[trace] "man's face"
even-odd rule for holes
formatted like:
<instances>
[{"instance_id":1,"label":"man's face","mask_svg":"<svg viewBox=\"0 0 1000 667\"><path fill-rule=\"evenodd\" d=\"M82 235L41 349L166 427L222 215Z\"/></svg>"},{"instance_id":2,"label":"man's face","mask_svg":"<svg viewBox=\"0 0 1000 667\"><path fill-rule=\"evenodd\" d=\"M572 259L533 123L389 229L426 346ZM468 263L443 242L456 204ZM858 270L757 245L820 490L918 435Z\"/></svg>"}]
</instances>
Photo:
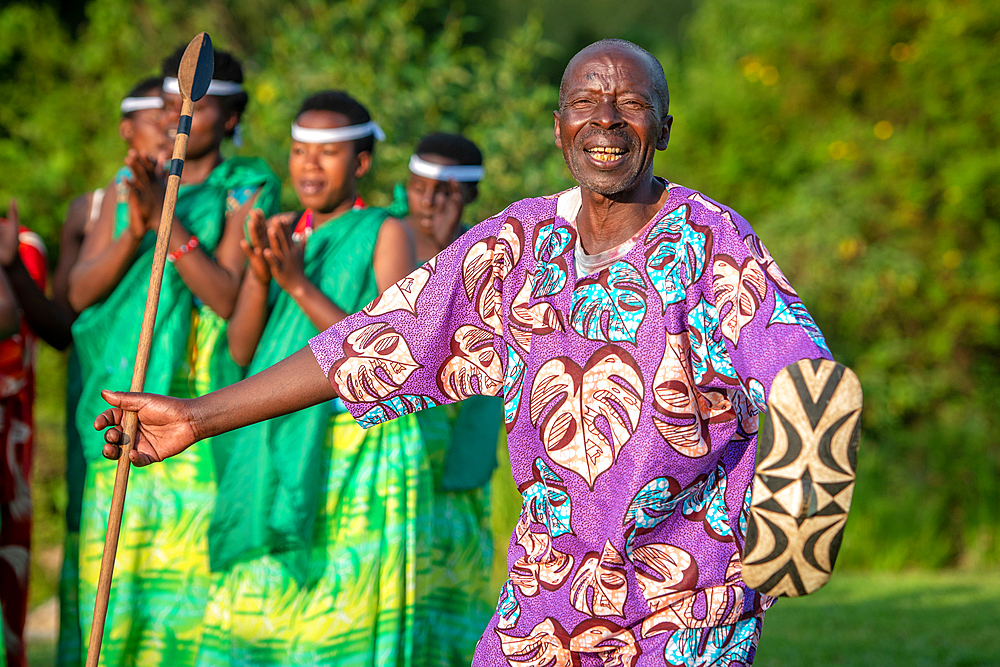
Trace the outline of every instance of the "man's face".
<instances>
[{"instance_id":1,"label":"man's face","mask_svg":"<svg viewBox=\"0 0 1000 667\"><path fill-rule=\"evenodd\" d=\"M651 172L655 151L665 149L669 138L670 116L660 117L650 64L640 55L615 46L582 53L568 74L563 108L555 113L555 144L562 149L565 160L573 176L584 188L601 195L610 196L636 189Z\"/></svg>"}]
</instances>

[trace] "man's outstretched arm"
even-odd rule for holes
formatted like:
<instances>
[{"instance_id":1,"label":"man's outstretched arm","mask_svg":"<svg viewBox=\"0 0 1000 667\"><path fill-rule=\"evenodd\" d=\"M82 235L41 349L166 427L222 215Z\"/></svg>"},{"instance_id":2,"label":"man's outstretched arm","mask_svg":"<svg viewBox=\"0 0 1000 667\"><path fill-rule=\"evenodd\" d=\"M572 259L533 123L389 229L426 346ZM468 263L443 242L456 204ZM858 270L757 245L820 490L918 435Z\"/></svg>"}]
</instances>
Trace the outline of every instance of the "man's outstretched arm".
<instances>
[{"instance_id":1,"label":"man's outstretched arm","mask_svg":"<svg viewBox=\"0 0 1000 667\"><path fill-rule=\"evenodd\" d=\"M139 425L136 445L130 453L130 461L137 466L144 466L178 454L199 440L315 405L336 397L336 393L318 364L310 348L306 346L286 359L263 371L240 382L198 398L182 399L152 394L103 391L102 395L113 407L101 413L94 422L96 431L111 427L105 435L104 457L117 460L121 453L120 442L123 411L132 409L138 413Z\"/></svg>"}]
</instances>

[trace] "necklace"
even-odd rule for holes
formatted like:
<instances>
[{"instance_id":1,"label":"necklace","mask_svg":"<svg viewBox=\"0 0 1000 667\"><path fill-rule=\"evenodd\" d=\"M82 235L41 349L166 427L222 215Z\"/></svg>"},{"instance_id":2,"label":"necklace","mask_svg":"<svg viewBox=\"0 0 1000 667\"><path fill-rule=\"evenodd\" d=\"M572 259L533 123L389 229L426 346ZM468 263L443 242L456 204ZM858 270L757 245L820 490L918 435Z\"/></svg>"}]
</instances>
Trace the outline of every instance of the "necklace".
<instances>
[{"instance_id":1,"label":"necklace","mask_svg":"<svg viewBox=\"0 0 1000 667\"><path fill-rule=\"evenodd\" d=\"M305 210L297 223L292 235L292 240L297 243L306 241L312 235L314 226L314 212L311 208ZM361 196L357 196L351 210L359 210L365 208L365 203Z\"/></svg>"}]
</instances>

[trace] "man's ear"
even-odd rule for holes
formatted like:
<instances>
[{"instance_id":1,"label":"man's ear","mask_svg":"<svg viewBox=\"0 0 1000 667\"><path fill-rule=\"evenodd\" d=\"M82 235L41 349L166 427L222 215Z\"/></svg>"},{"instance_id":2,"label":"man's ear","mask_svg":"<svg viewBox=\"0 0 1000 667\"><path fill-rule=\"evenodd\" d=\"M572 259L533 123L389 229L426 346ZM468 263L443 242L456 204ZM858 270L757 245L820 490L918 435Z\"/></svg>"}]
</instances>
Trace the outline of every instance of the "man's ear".
<instances>
[{"instance_id":1,"label":"man's ear","mask_svg":"<svg viewBox=\"0 0 1000 667\"><path fill-rule=\"evenodd\" d=\"M668 114L663 118L663 126L660 137L657 139L656 150L664 150L667 148L669 141L673 118L672 116Z\"/></svg>"},{"instance_id":2,"label":"man's ear","mask_svg":"<svg viewBox=\"0 0 1000 667\"><path fill-rule=\"evenodd\" d=\"M359 179L369 172L372 165L372 154L368 151L363 151L356 154L355 178Z\"/></svg>"},{"instance_id":3,"label":"man's ear","mask_svg":"<svg viewBox=\"0 0 1000 667\"><path fill-rule=\"evenodd\" d=\"M127 142L130 142L134 136L134 127L132 121L127 118L123 118L120 122L118 131L120 138Z\"/></svg>"},{"instance_id":4,"label":"man's ear","mask_svg":"<svg viewBox=\"0 0 1000 667\"><path fill-rule=\"evenodd\" d=\"M554 121L554 139L556 147L562 149L562 142L560 130L559 119L559 111L553 111Z\"/></svg>"}]
</instances>

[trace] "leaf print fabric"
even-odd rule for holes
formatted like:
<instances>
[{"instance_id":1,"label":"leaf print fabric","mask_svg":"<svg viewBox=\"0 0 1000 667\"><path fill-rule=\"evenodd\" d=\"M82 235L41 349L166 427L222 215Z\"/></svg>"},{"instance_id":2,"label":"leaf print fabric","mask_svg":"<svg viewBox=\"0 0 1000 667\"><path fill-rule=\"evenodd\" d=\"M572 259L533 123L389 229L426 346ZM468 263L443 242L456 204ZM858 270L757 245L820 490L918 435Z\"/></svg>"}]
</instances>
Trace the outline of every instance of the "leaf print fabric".
<instances>
[{"instance_id":1,"label":"leaf print fabric","mask_svg":"<svg viewBox=\"0 0 1000 667\"><path fill-rule=\"evenodd\" d=\"M386 398L401 385L418 366L411 354L404 338L394 329L384 323L378 322L365 326L352 333L344 342L345 357L331 370L331 382L343 400L359 401L382 399Z\"/></svg>"},{"instance_id":2,"label":"leaf print fabric","mask_svg":"<svg viewBox=\"0 0 1000 667\"><path fill-rule=\"evenodd\" d=\"M732 531L728 520L725 499L727 480L725 469L719 464L712 474L701 484L693 488L690 496L685 500L682 511L684 516L691 520L702 520L707 534L714 539L720 541L732 541Z\"/></svg>"},{"instance_id":3,"label":"leaf print fabric","mask_svg":"<svg viewBox=\"0 0 1000 667\"><path fill-rule=\"evenodd\" d=\"M668 666L675 667L742 667L751 664L759 635L760 622L755 617L734 625L714 628L695 629L679 631L672 636L665 650L665 659Z\"/></svg>"},{"instance_id":4,"label":"leaf print fabric","mask_svg":"<svg viewBox=\"0 0 1000 667\"><path fill-rule=\"evenodd\" d=\"M539 524L522 514L515 528L516 543L524 550L524 555L518 558L510 572L510 579L523 595L530 597L538 595L541 589L558 590L571 574L575 558L571 555L560 551L553 546L551 533L532 529Z\"/></svg>"},{"instance_id":5,"label":"leaf print fabric","mask_svg":"<svg viewBox=\"0 0 1000 667\"><path fill-rule=\"evenodd\" d=\"M609 540L601 553L591 552L586 555L579 567L571 586L571 602L576 609L592 616L624 616L623 607L627 597L625 561Z\"/></svg>"},{"instance_id":6,"label":"leaf print fabric","mask_svg":"<svg viewBox=\"0 0 1000 667\"><path fill-rule=\"evenodd\" d=\"M627 262L619 261L600 273L596 280L585 279L579 282L574 294L571 321L574 330L586 339L607 342L625 342L636 343L636 334L645 315L646 309L643 278L637 269Z\"/></svg>"},{"instance_id":7,"label":"leaf print fabric","mask_svg":"<svg viewBox=\"0 0 1000 667\"><path fill-rule=\"evenodd\" d=\"M531 423L539 424L543 444L550 457L560 465L577 473L593 488L596 478L611 467L636 428L644 390L641 375L634 359L621 348L610 345L597 351L582 369L569 359L557 358L539 368L530 400Z\"/></svg>"},{"instance_id":8,"label":"leaf print fabric","mask_svg":"<svg viewBox=\"0 0 1000 667\"><path fill-rule=\"evenodd\" d=\"M497 609L498 623L498 628L505 629L512 627L516 624L520 613L520 606L516 598L512 581L508 580L502 589Z\"/></svg>"},{"instance_id":9,"label":"leaf print fabric","mask_svg":"<svg viewBox=\"0 0 1000 667\"><path fill-rule=\"evenodd\" d=\"M655 543L637 547L632 553L632 561L636 568L636 575L640 589L653 612L666 607L672 600L681 599L676 594L694 590L698 577L697 563L692 554L677 546Z\"/></svg>"},{"instance_id":10,"label":"leaf print fabric","mask_svg":"<svg viewBox=\"0 0 1000 667\"><path fill-rule=\"evenodd\" d=\"M728 660L754 642L754 621L770 603L741 583L739 520L754 466L759 412L776 373L799 358L829 358L816 325L748 223L732 210L680 185L667 184L666 204L609 267L586 276L575 275L579 189L514 203L501 214L478 224L438 256L425 284L412 302L395 292L310 341L319 364L339 389L349 411L367 425L430 405L457 401L478 394L502 397L513 477L522 495L522 512L509 544L509 579L497 601L497 613L478 646L474 665L578 665L586 652L605 665L635 665L690 657L696 665ZM404 286L413 294L421 274Z\"/></svg>"},{"instance_id":11,"label":"leaf print fabric","mask_svg":"<svg viewBox=\"0 0 1000 667\"><path fill-rule=\"evenodd\" d=\"M363 415L358 421L364 429L395 418L437 405L434 400L426 396L400 395L391 398L377 405Z\"/></svg>"},{"instance_id":12,"label":"leaf print fabric","mask_svg":"<svg viewBox=\"0 0 1000 667\"><path fill-rule=\"evenodd\" d=\"M788 304L780 295L776 295L774 309L768 322L769 326L773 324L787 324L803 328L817 346L828 351L825 339L812 317L801 302Z\"/></svg>"},{"instance_id":13,"label":"leaf print fabric","mask_svg":"<svg viewBox=\"0 0 1000 667\"><path fill-rule=\"evenodd\" d=\"M648 252L646 258L646 268L653 285L661 297L664 313L669 305L676 303L684 298L688 287L700 278L704 270L711 239L710 233L704 228L698 228L688 222L689 206L685 204L675 209L654 224L647 236L647 240L660 239Z\"/></svg>"},{"instance_id":14,"label":"leaf print fabric","mask_svg":"<svg viewBox=\"0 0 1000 667\"><path fill-rule=\"evenodd\" d=\"M706 455L710 450L709 420L725 414L729 406L720 401L713 404L704 393L697 390L692 373L689 350L688 337L682 334L673 335L667 332L665 349L654 379L654 404L658 412L675 421L670 421L654 416L653 420L658 431L672 448L683 456L694 458Z\"/></svg>"},{"instance_id":15,"label":"leaf print fabric","mask_svg":"<svg viewBox=\"0 0 1000 667\"><path fill-rule=\"evenodd\" d=\"M533 480L519 486L523 500L523 506L531 521L545 525L552 537L556 537L573 532L571 525L571 500L562 481L546 464L543 459L539 458L535 462Z\"/></svg>"},{"instance_id":16,"label":"leaf print fabric","mask_svg":"<svg viewBox=\"0 0 1000 667\"><path fill-rule=\"evenodd\" d=\"M525 365L521 356L512 345L507 344L507 351L508 355L503 387L504 403L504 417L505 423L508 427L515 423L519 410L522 395L524 371Z\"/></svg>"},{"instance_id":17,"label":"leaf print fabric","mask_svg":"<svg viewBox=\"0 0 1000 667\"><path fill-rule=\"evenodd\" d=\"M797 296L796 292L777 264L764 244L756 235L751 234L744 237L744 242L752 256L765 271L777 289L786 294L792 296Z\"/></svg>"},{"instance_id":18,"label":"leaf print fabric","mask_svg":"<svg viewBox=\"0 0 1000 667\"><path fill-rule=\"evenodd\" d=\"M536 335L543 335L564 330L561 316L550 304L544 301L534 304L530 303L532 294L534 290L535 274L527 271L523 286L514 298L510 311L509 331L518 347L526 352L530 352L530 342L532 337Z\"/></svg>"},{"instance_id":19,"label":"leaf print fabric","mask_svg":"<svg viewBox=\"0 0 1000 667\"><path fill-rule=\"evenodd\" d=\"M490 238L475 243L466 254L462 266L462 276L467 297L474 302L481 321L499 335L501 331L502 309L501 289L502 283L521 256L521 225L515 218L508 218L502 227L496 239Z\"/></svg>"},{"instance_id":20,"label":"leaf print fabric","mask_svg":"<svg viewBox=\"0 0 1000 667\"><path fill-rule=\"evenodd\" d=\"M570 650L579 653L595 653L602 659L606 667L634 667L642 651L631 631L605 619L590 619L582 622L575 628L570 640Z\"/></svg>"},{"instance_id":21,"label":"leaf print fabric","mask_svg":"<svg viewBox=\"0 0 1000 667\"><path fill-rule=\"evenodd\" d=\"M703 521L706 534L715 540L724 542L732 540L732 532L728 520L725 499L727 480L725 469L719 464L710 475L696 478L692 484L680 491L677 481L668 477L655 479L640 490L629 505L625 515L625 525L633 523L627 533L629 546L634 544L634 539L652 531L655 527L672 516L679 506L682 511L682 515L692 521Z\"/></svg>"},{"instance_id":22,"label":"leaf print fabric","mask_svg":"<svg viewBox=\"0 0 1000 667\"><path fill-rule=\"evenodd\" d=\"M564 227L556 228L554 219L536 228L533 246L535 258L539 268L535 280L532 296L538 298L556 294L564 288L567 280L567 261L563 254L567 249L572 247L576 235L574 230Z\"/></svg>"},{"instance_id":23,"label":"leaf print fabric","mask_svg":"<svg viewBox=\"0 0 1000 667\"><path fill-rule=\"evenodd\" d=\"M527 667L575 667L575 661L569 648L569 635L555 619L547 618L531 629L533 630L527 637L521 638L497 631L503 652L512 665L523 665Z\"/></svg>"},{"instance_id":24,"label":"leaf print fabric","mask_svg":"<svg viewBox=\"0 0 1000 667\"><path fill-rule=\"evenodd\" d=\"M660 477L650 481L635 495L625 512L623 525L626 529L627 542L626 550L631 559L635 538L650 532L673 513L675 509L685 498L680 493L680 486L675 479L668 477Z\"/></svg>"},{"instance_id":25,"label":"leaf print fabric","mask_svg":"<svg viewBox=\"0 0 1000 667\"><path fill-rule=\"evenodd\" d=\"M766 281L763 270L753 258L748 258L739 267L732 258L725 255L719 255L714 264L714 292L717 308L722 308L721 303L729 306L720 316L723 334L734 346L738 345L740 332L746 324L752 321L766 293Z\"/></svg>"},{"instance_id":26,"label":"leaf print fabric","mask_svg":"<svg viewBox=\"0 0 1000 667\"><path fill-rule=\"evenodd\" d=\"M452 337L451 346L452 354L441 368L438 380L438 386L445 395L456 401L475 395L495 395L503 383L504 374L501 359L492 346L493 337L491 333L472 325L466 325L459 328Z\"/></svg>"},{"instance_id":27,"label":"leaf print fabric","mask_svg":"<svg viewBox=\"0 0 1000 667\"><path fill-rule=\"evenodd\" d=\"M397 310L404 310L415 316L417 316L416 303L435 270L435 259L433 259L418 269L414 273L388 288L365 307L363 312L371 316L379 316Z\"/></svg>"},{"instance_id":28,"label":"leaf print fabric","mask_svg":"<svg viewBox=\"0 0 1000 667\"><path fill-rule=\"evenodd\" d=\"M727 350L722 339L716 340L719 327L719 319L716 307L702 298L688 316L688 329L696 384L702 385L718 377L722 382L735 383L736 374L731 364Z\"/></svg>"}]
</instances>

